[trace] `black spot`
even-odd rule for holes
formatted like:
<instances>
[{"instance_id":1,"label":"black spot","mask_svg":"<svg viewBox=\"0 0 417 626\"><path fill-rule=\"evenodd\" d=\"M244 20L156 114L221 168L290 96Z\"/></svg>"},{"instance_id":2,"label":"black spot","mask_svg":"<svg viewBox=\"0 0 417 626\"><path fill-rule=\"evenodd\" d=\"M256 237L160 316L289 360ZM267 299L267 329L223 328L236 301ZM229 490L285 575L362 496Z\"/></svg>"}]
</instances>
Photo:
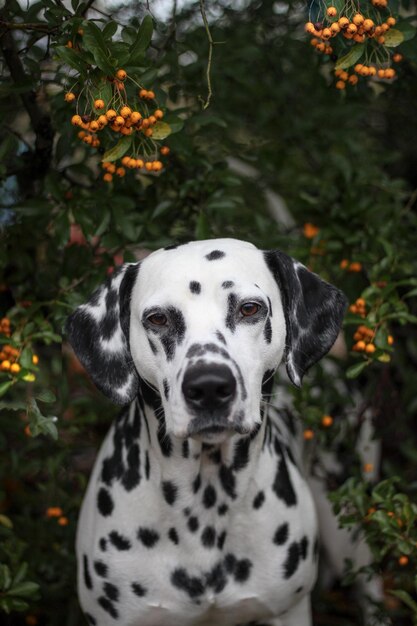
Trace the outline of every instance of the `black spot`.
<instances>
[{"instance_id":1,"label":"black spot","mask_svg":"<svg viewBox=\"0 0 417 626\"><path fill-rule=\"evenodd\" d=\"M235 568L234 575L235 581L242 583L246 581L249 578L252 565L252 562L248 559L242 559L237 561Z\"/></svg>"},{"instance_id":2,"label":"black spot","mask_svg":"<svg viewBox=\"0 0 417 626\"><path fill-rule=\"evenodd\" d=\"M109 599L103 596L102 596L98 598L98 602L101 607L115 619L119 618L118 617L118 612L112 603Z\"/></svg>"},{"instance_id":3,"label":"black spot","mask_svg":"<svg viewBox=\"0 0 417 626\"><path fill-rule=\"evenodd\" d=\"M138 530L137 536L144 546L151 548L158 542L159 538L159 534L155 531L149 528L141 527Z\"/></svg>"},{"instance_id":4,"label":"black spot","mask_svg":"<svg viewBox=\"0 0 417 626\"><path fill-rule=\"evenodd\" d=\"M235 556L233 554L229 553L225 556L224 562L226 570L230 573L234 571L236 564L237 560Z\"/></svg>"},{"instance_id":5,"label":"black spot","mask_svg":"<svg viewBox=\"0 0 417 626\"><path fill-rule=\"evenodd\" d=\"M136 487L140 482L140 450L137 442L130 447L127 456L127 470L125 471L122 479L122 483L126 490L130 491Z\"/></svg>"},{"instance_id":6,"label":"black spot","mask_svg":"<svg viewBox=\"0 0 417 626\"><path fill-rule=\"evenodd\" d=\"M225 346L226 344L226 340L224 336L221 332L217 330L215 334L216 334L217 339L223 343Z\"/></svg>"},{"instance_id":7,"label":"black spot","mask_svg":"<svg viewBox=\"0 0 417 626\"><path fill-rule=\"evenodd\" d=\"M216 532L213 526L206 526L203 531L201 535L201 537L202 545L207 548L211 548L214 546L216 539Z\"/></svg>"},{"instance_id":8,"label":"black spot","mask_svg":"<svg viewBox=\"0 0 417 626\"><path fill-rule=\"evenodd\" d=\"M164 377L163 382L164 395L166 399L167 401L169 397L169 393L170 389L168 381Z\"/></svg>"},{"instance_id":9,"label":"black spot","mask_svg":"<svg viewBox=\"0 0 417 626\"><path fill-rule=\"evenodd\" d=\"M113 512L114 504L113 500L109 493L106 489L102 487L98 492L97 501L98 509L102 516L109 516Z\"/></svg>"},{"instance_id":10,"label":"black spot","mask_svg":"<svg viewBox=\"0 0 417 626\"><path fill-rule=\"evenodd\" d=\"M206 255L206 259L210 261L219 259L224 257L225 255L226 254L222 251L218 250L214 250L212 251Z\"/></svg>"},{"instance_id":11,"label":"black spot","mask_svg":"<svg viewBox=\"0 0 417 626\"><path fill-rule=\"evenodd\" d=\"M221 452L219 448L209 454L209 458L212 462L216 464L220 464L221 462Z\"/></svg>"},{"instance_id":12,"label":"black spot","mask_svg":"<svg viewBox=\"0 0 417 626\"><path fill-rule=\"evenodd\" d=\"M303 591L303 586L301 586L297 588L296 591L297 594L301 593L302 589Z\"/></svg>"},{"instance_id":13,"label":"black spot","mask_svg":"<svg viewBox=\"0 0 417 626\"><path fill-rule=\"evenodd\" d=\"M215 505L217 497L216 491L213 486L209 483L204 490L203 495L203 503L206 509L213 507Z\"/></svg>"},{"instance_id":14,"label":"black spot","mask_svg":"<svg viewBox=\"0 0 417 626\"><path fill-rule=\"evenodd\" d=\"M189 284L189 288L192 293L199 294L201 293L201 284L197 281L191 281Z\"/></svg>"},{"instance_id":15,"label":"black spot","mask_svg":"<svg viewBox=\"0 0 417 626\"><path fill-rule=\"evenodd\" d=\"M114 584L107 582L103 584L103 590L105 594L109 600L117 602L119 599L120 594L119 590Z\"/></svg>"},{"instance_id":16,"label":"black spot","mask_svg":"<svg viewBox=\"0 0 417 626\"><path fill-rule=\"evenodd\" d=\"M181 590L187 593L191 598L195 598L200 595L204 592L204 585L201 579L197 577L189 576L184 568L177 568L172 572L171 577L171 581L172 585Z\"/></svg>"},{"instance_id":17,"label":"black spot","mask_svg":"<svg viewBox=\"0 0 417 626\"><path fill-rule=\"evenodd\" d=\"M156 355L157 353L157 348L150 338L148 338L148 341L153 354Z\"/></svg>"},{"instance_id":18,"label":"black spot","mask_svg":"<svg viewBox=\"0 0 417 626\"><path fill-rule=\"evenodd\" d=\"M189 507L185 507L183 511L184 516L188 517L191 513L191 509Z\"/></svg>"},{"instance_id":19,"label":"black spot","mask_svg":"<svg viewBox=\"0 0 417 626\"><path fill-rule=\"evenodd\" d=\"M217 508L219 516L224 516L228 510L228 505L225 503L222 504Z\"/></svg>"},{"instance_id":20,"label":"black spot","mask_svg":"<svg viewBox=\"0 0 417 626\"><path fill-rule=\"evenodd\" d=\"M110 541L115 548L121 551L128 550L131 548L131 542L127 538L120 534L116 531L112 531L109 533L109 537Z\"/></svg>"},{"instance_id":21,"label":"black spot","mask_svg":"<svg viewBox=\"0 0 417 626\"><path fill-rule=\"evenodd\" d=\"M234 282L232 281L224 281L222 284L222 288L225 289L232 288L234 286Z\"/></svg>"},{"instance_id":22,"label":"black spot","mask_svg":"<svg viewBox=\"0 0 417 626\"><path fill-rule=\"evenodd\" d=\"M186 326L182 312L177 307L169 306L167 312L171 323L168 331L161 335L161 341L168 361L170 361L174 358L176 346L181 344L185 336Z\"/></svg>"},{"instance_id":23,"label":"black spot","mask_svg":"<svg viewBox=\"0 0 417 626\"><path fill-rule=\"evenodd\" d=\"M272 327L270 319L268 318L266 321L264 328L264 336L266 343L270 344L272 339Z\"/></svg>"},{"instance_id":24,"label":"black spot","mask_svg":"<svg viewBox=\"0 0 417 626\"><path fill-rule=\"evenodd\" d=\"M165 418L163 414L161 413L158 418L159 422L159 428L158 426L157 436L160 448L162 452L165 457L170 457L172 453L173 445L170 436L167 434L166 429Z\"/></svg>"},{"instance_id":25,"label":"black spot","mask_svg":"<svg viewBox=\"0 0 417 626\"><path fill-rule=\"evenodd\" d=\"M263 504L265 500L265 495L263 491L259 491L255 497L253 501L253 508L255 509L259 509Z\"/></svg>"},{"instance_id":26,"label":"black spot","mask_svg":"<svg viewBox=\"0 0 417 626\"><path fill-rule=\"evenodd\" d=\"M182 454L183 458L188 458L189 456L189 443L188 439L185 439L182 444Z\"/></svg>"},{"instance_id":27,"label":"black spot","mask_svg":"<svg viewBox=\"0 0 417 626\"><path fill-rule=\"evenodd\" d=\"M168 536L171 541L176 545L180 544L179 543L179 539L178 534L175 528L173 527L171 527L168 532Z\"/></svg>"},{"instance_id":28,"label":"black spot","mask_svg":"<svg viewBox=\"0 0 417 626\"><path fill-rule=\"evenodd\" d=\"M235 471L239 471L245 468L249 461L249 454L250 438L246 437L238 440L238 441L235 447L235 452L232 467Z\"/></svg>"},{"instance_id":29,"label":"black spot","mask_svg":"<svg viewBox=\"0 0 417 626\"><path fill-rule=\"evenodd\" d=\"M307 536L303 536L303 537L300 542L299 549L300 547L300 555L303 560L305 560L307 558L308 548L309 542Z\"/></svg>"},{"instance_id":30,"label":"black spot","mask_svg":"<svg viewBox=\"0 0 417 626\"><path fill-rule=\"evenodd\" d=\"M219 473L220 482L226 494L230 496L232 499L236 499L235 486L235 477L231 469L225 465L221 465Z\"/></svg>"},{"instance_id":31,"label":"black spot","mask_svg":"<svg viewBox=\"0 0 417 626\"><path fill-rule=\"evenodd\" d=\"M93 587L93 585L89 569L88 558L86 555L83 555L83 565L84 579L85 585L90 591Z\"/></svg>"},{"instance_id":32,"label":"black spot","mask_svg":"<svg viewBox=\"0 0 417 626\"><path fill-rule=\"evenodd\" d=\"M193 516L191 516L188 520L187 524L189 529L191 532L195 532L198 530L199 526L199 522L197 517Z\"/></svg>"},{"instance_id":33,"label":"black spot","mask_svg":"<svg viewBox=\"0 0 417 626\"><path fill-rule=\"evenodd\" d=\"M273 540L276 545L282 545L287 541L289 533L289 528L287 523L282 523L277 529L274 535L274 536Z\"/></svg>"},{"instance_id":34,"label":"black spot","mask_svg":"<svg viewBox=\"0 0 417 626\"><path fill-rule=\"evenodd\" d=\"M228 298L228 302L227 313L225 321L226 327L233 333L236 327L236 309L238 300L236 294L233 293L229 293Z\"/></svg>"},{"instance_id":35,"label":"black spot","mask_svg":"<svg viewBox=\"0 0 417 626\"><path fill-rule=\"evenodd\" d=\"M277 438L275 436L275 451L281 455L281 457L278 462L276 476L273 485L273 489L279 499L283 500L289 507L297 505L297 498L291 482L284 454Z\"/></svg>"},{"instance_id":36,"label":"black spot","mask_svg":"<svg viewBox=\"0 0 417 626\"><path fill-rule=\"evenodd\" d=\"M86 619L91 626L95 626L97 623L96 619L90 614L85 612L84 615Z\"/></svg>"},{"instance_id":37,"label":"black spot","mask_svg":"<svg viewBox=\"0 0 417 626\"><path fill-rule=\"evenodd\" d=\"M227 578L225 574L224 569L221 563L217 563L212 569L206 576L206 582L207 586L214 589L215 593L219 593L223 590L227 583Z\"/></svg>"},{"instance_id":38,"label":"black spot","mask_svg":"<svg viewBox=\"0 0 417 626\"><path fill-rule=\"evenodd\" d=\"M289 547L286 559L284 563L284 578L289 579L295 572L297 570L300 558L300 554L298 542L293 542Z\"/></svg>"},{"instance_id":39,"label":"black spot","mask_svg":"<svg viewBox=\"0 0 417 626\"><path fill-rule=\"evenodd\" d=\"M227 532L226 531L222 531L219 535L217 541L217 545L218 549L222 550L224 545L225 540L227 535Z\"/></svg>"},{"instance_id":40,"label":"black spot","mask_svg":"<svg viewBox=\"0 0 417 626\"><path fill-rule=\"evenodd\" d=\"M269 297L267 296L269 312L270 317L272 317L273 316L272 307L271 301Z\"/></svg>"},{"instance_id":41,"label":"black spot","mask_svg":"<svg viewBox=\"0 0 417 626\"><path fill-rule=\"evenodd\" d=\"M101 538L99 541L99 546L102 551L106 551L107 549L107 542L105 538Z\"/></svg>"},{"instance_id":42,"label":"black spot","mask_svg":"<svg viewBox=\"0 0 417 626\"><path fill-rule=\"evenodd\" d=\"M148 450L146 450L145 455L145 475L147 480L149 480L150 474L150 462Z\"/></svg>"},{"instance_id":43,"label":"black spot","mask_svg":"<svg viewBox=\"0 0 417 626\"><path fill-rule=\"evenodd\" d=\"M173 505L175 503L177 496L178 489L176 485L171 481L163 481L162 484L162 489L165 500L169 505Z\"/></svg>"},{"instance_id":44,"label":"black spot","mask_svg":"<svg viewBox=\"0 0 417 626\"><path fill-rule=\"evenodd\" d=\"M97 575L101 577L105 578L107 577L108 569L107 565L101 561L94 561L94 569Z\"/></svg>"},{"instance_id":45,"label":"black spot","mask_svg":"<svg viewBox=\"0 0 417 626\"><path fill-rule=\"evenodd\" d=\"M142 597L146 595L147 591L142 585L136 582L132 582L131 586L133 593L139 597Z\"/></svg>"},{"instance_id":46,"label":"black spot","mask_svg":"<svg viewBox=\"0 0 417 626\"><path fill-rule=\"evenodd\" d=\"M201 484L201 477L198 473L192 484L193 492L195 494L199 491Z\"/></svg>"}]
</instances>

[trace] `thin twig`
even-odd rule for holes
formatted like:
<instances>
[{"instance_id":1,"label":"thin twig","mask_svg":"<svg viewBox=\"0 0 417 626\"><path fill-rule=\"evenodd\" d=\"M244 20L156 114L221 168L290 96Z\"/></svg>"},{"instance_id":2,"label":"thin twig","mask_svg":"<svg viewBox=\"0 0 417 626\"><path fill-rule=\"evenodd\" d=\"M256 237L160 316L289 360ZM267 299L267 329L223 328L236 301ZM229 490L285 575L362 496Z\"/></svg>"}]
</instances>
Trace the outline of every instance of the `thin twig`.
<instances>
[{"instance_id":1,"label":"thin twig","mask_svg":"<svg viewBox=\"0 0 417 626\"><path fill-rule=\"evenodd\" d=\"M199 0L201 14L209 43L208 61L206 71L207 85L208 91L206 101L200 95L198 99L202 102L204 110L208 108L212 95L211 71L213 48L214 44L208 22L205 10L204 0Z\"/></svg>"},{"instance_id":2,"label":"thin twig","mask_svg":"<svg viewBox=\"0 0 417 626\"><path fill-rule=\"evenodd\" d=\"M27 30L38 31L46 33L50 33L56 31L61 26L49 27L41 23L25 23L11 22L0 20L0 25L8 30Z\"/></svg>"}]
</instances>

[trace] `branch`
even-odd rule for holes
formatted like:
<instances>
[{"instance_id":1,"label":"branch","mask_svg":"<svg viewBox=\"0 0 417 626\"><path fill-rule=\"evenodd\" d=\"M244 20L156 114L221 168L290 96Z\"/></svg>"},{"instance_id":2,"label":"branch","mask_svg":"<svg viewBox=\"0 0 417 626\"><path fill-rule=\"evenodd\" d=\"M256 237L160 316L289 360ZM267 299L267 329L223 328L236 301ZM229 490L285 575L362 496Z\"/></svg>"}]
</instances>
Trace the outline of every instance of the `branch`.
<instances>
[{"instance_id":1,"label":"branch","mask_svg":"<svg viewBox=\"0 0 417 626\"><path fill-rule=\"evenodd\" d=\"M208 91L206 101L200 95L199 98L203 105L204 110L208 108L212 95L211 72L212 58L214 42L211 34L205 10L204 0L199 0L201 14L209 43L208 61L207 64L206 74Z\"/></svg>"},{"instance_id":2,"label":"branch","mask_svg":"<svg viewBox=\"0 0 417 626\"><path fill-rule=\"evenodd\" d=\"M41 23L27 23L9 22L4 20L0 18L0 25L8 30L27 30L38 31L46 33L51 33L55 31L60 27L57 26L53 27L49 27Z\"/></svg>"}]
</instances>

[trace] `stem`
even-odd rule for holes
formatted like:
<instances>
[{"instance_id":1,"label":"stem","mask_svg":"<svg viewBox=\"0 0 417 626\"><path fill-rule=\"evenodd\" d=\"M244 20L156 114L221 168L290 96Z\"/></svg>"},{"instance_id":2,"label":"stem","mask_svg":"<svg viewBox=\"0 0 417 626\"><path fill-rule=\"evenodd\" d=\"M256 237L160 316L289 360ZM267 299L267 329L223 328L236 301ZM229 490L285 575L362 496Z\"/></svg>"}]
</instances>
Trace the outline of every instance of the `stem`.
<instances>
[{"instance_id":1,"label":"stem","mask_svg":"<svg viewBox=\"0 0 417 626\"><path fill-rule=\"evenodd\" d=\"M199 0L201 14L209 43L208 62L207 61L206 75L208 91L206 101L200 95L199 98L203 105L203 110L207 109L210 104L212 93L211 73L212 59L213 50L214 42L212 38L205 10L204 0Z\"/></svg>"}]
</instances>

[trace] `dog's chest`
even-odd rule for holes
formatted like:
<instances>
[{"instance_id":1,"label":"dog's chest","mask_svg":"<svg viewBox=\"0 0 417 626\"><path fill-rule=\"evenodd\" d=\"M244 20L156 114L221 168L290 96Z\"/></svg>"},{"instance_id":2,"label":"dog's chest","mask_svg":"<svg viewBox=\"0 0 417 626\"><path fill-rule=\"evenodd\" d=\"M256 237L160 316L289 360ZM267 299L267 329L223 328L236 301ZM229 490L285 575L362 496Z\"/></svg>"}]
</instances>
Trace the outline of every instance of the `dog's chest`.
<instances>
[{"instance_id":1,"label":"dog's chest","mask_svg":"<svg viewBox=\"0 0 417 626\"><path fill-rule=\"evenodd\" d=\"M80 568L79 585L84 608L89 614L99 616L98 624L111 624L119 617L119 623L135 626L171 626L177 620L185 626L193 624L230 624L275 616L293 604L310 589L315 575L316 524L314 510L308 488L282 445L273 440L271 445L265 445L256 467L225 464L214 452L210 463L200 465L171 460L167 475L144 447L141 451L139 467L141 483L131 490L124 488L122 474L109 485L103 483L103 463L112 450L103 448L94 471L80 521L78 548ZM110 498L106 508L104 493Z\"/></svg>"}]
</instances>

